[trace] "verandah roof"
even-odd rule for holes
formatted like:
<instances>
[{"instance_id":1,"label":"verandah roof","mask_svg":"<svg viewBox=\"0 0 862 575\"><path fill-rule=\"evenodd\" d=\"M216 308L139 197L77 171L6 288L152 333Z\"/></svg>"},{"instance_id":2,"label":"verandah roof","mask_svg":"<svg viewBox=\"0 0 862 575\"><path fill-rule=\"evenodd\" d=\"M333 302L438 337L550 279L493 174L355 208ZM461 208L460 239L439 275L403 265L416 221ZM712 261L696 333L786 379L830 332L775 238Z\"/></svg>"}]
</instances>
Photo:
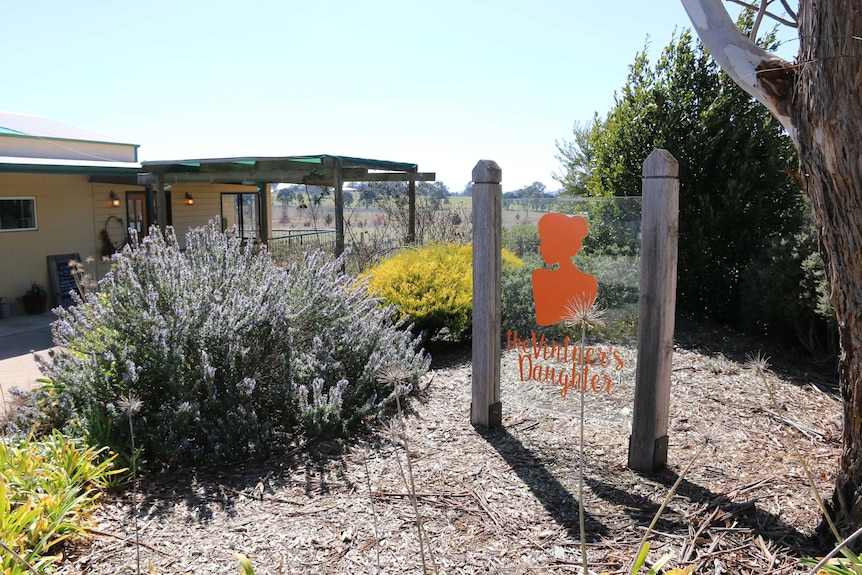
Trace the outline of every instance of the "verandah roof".
<instances>
[{"instance_id":1,"label":"verandah roof","mask_svg":"<svg viewBox=\"0 0 862 575\"><path fill-rule=\"evenodd\" d=\"M145 173L139 174L138 183L142 185L155 185L159 209L158 220L163 228L166 220L165 186L184 183L199 183L255 185L263 199L267 184L280 183L332 186L334 190L336 243L335 254L341 254L344 248L343 182L376 181L408 181L409 215L407 238L415 238L415 181L435 181L436 173L420 173L416 164L341 156L321 155L308 156L223 158L141 162ZM267 221L267 202L260 202L258 216L261 222ZM263 242L267 241L266 226L260 226Z\"/></svg>"},{"instance_id":2,"label":"verandah roof","mask_svg":"<svg viewBox=\"0 0 862 575\"><path fill-rule=\"evenodd\" d=\"M142 183L155 183L153 175L164 184L203 182L207 183L242 183L250 185L264 183L283 183L336 186L337 182L358 181L435 181L435 173L419 173L417 164L342 156L322 155L308 155L306 156L218 158L142 162L143 169L146 173L138 180Z\"/></svg>"}]
</instances>

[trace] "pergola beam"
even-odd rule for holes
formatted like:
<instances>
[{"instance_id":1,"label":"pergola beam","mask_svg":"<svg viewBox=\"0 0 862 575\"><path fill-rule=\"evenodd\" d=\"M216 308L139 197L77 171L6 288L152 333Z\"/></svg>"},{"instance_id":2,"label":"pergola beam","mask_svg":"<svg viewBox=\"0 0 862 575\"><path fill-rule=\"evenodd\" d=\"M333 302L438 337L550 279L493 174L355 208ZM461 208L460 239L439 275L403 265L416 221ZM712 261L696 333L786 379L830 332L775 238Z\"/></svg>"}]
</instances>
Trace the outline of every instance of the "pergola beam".
<instances>
[{"instance_id":1,"label":"pergola beam","mask_svg":"<svg viewBox=\"0 0 862 575\"><path fill-rule=\"evenodd\" d=\"M321 174L291 171L244 171L232 170L234 171L196 172L153 171L138 176L138 183L142 185L155 183L157 174L165 184L198 183L212 183L253 185L257 182L264 182L290 184L303 184L321 186L335 186L335 176L330 169ZM342 182L363 182L436 181L436 173L369 172L363 168L344 168Z\"/></svg>"},{"instance_id":2,"label":"pergola beam","mask_svg":"<svg viewBox=\"0 0 862 575\"><path fill-rule=\"evenodd\" d=\"M436 181L436 173L422 172L400 173L377 173L371 172L360 178L349 178L345 174L345 181L358 182L372 181L383 182L390 182L405 181L409 182L424 181Z\"/></svg>"}]
</instances>

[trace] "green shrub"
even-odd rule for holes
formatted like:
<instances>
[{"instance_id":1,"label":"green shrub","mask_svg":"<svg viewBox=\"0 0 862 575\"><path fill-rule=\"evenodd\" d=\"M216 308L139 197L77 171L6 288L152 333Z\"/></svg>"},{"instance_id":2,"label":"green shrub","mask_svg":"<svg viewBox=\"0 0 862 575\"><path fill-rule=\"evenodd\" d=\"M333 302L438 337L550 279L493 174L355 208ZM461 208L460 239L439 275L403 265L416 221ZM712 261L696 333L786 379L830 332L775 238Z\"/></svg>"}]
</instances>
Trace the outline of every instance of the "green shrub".
<instances>
[{"instance_id":1,"label":"green shrub","mask_svg":"<svg viewBox=\"0 0 862 575\"><path fill-rule=\"evenodd\" d=\"M523 259L539 255L540 240L537 225L529 223L522 223L509 227L502 228L502 244L503 248L510 251L517 257Z\"/></svg>"},{"instance_id":2,"label":"green shrub","mask_svg":"<svg viewBox=\"0 0 862 575\"><path fill-rule=\"evenodd\" d=\"M641 219L641 210L642 206L640 197L624 197L602 198L584 197L577 200L576 209L586 217L589 223L589 234L583 241L583 252L594 254L628 252L636 252L639 246L638 241L638 230Z\"/></svg>"},{"instance_id":3,"label":"green shrub","mask_svg":"<svg viewBox=\"0 0 862 575\"><path fill-rule=\"evenodd\" d=\"M472 246L452 244L436 244L424 248L407 250L385 260L369 271L369 288L385 300L397 307L403 319L409 318L418 332L433 336L445 328L449 330L451 338L458 340L466 335L472 324ZM508 251L503 250L503 268L520 267L523 263Z\"/></svg>"},{"instance_id":4,"label":"green shrub","mask_svg":"<svg viewBox=\"0 0 862 575\"><path fill-rule=\"evenodd\" d=\"M765 248L758 253L746 270L741 282L742 297L741 308L744 329L755 334L776 337L786 343L796 343L815 356L836 355L838 350L835 315L830 303L824 265L819 255L816 234L812 221L798 232L774 237Z\"/></svg>"},{"instance_id":5,"label":"green shrub","mask_svg":"<svg viewBox=\"0 0 862 575\"><path fill-rule=\"evenodd\" d=\"M393 312L368 296L363 282L339 272L344 261L313 253L285 268L277 266L265 249L257 249L223 233L213 224L187 233L185 250L181 250L171 229L165 238L157 230L113 257L111 271L99 283L99 290L67 309L58 309L52 333L59 350L40 360L42 369L54 382L33 397L37 423L41 413L50 413L52 426L60 419L93 441L130 454L130 436L120 397L139 399L142 406L134 418L136 440L146 461L159 465L212 465L266 456L273 447L301 436L341 435L358 426L394 398L395 390L377 382L378 371L398 367L407 390L427 368L428 360L412 336L391 320Z\"/></svg>"},{"instance_id":6,"label":"green shrub","mask_svg":"<svg viewBox=\"0 0 862 575\"><path fill-rule=\"evenodd\" d=\"M597 298L598 305L605 310L629 307L637 305L639 295L640 257L637 251L628 247L619 247L615 245L610 245L599 251L588 252L585 248L576 258L575 263L581 270L596 277L599 288Z\"/></svg>"},{"instance_id":7,"label":"green shrub","mask_svg":"<svg viewBox=\"0 0 862 575\"><path fill-rule=\"evenodd\" d=\"M501 288L501 330L504 337L507 331L516 331L522 334L528 334L534 330L538 331L535 321L535 307L532 290L532 275L537 265L542 263L539 258L534 257L525 260L523 266L507 268L502 271Z\"/></svg>"}]
</instances>

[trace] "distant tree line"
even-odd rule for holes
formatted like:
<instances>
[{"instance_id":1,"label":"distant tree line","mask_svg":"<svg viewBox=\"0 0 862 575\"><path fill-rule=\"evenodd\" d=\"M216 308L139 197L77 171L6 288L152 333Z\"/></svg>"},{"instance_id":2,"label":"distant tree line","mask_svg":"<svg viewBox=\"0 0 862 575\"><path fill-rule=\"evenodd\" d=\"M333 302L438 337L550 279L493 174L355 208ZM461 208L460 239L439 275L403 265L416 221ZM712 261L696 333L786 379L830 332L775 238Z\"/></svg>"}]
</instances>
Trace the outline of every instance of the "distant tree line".
<instances>
[{"instance_id":1,"label":"distant tree line","mask_svg":"<svg viewBox=\"0 0 862 575\"><path fill-rule=\"evenodd\" d=\"M519 209L538 211L549 211L551 204L550 200L556 196L546 191L546 187L542 182L534 181L533 183L514 191L503 192L503 208L507 210L515 209Z\"/></svg>"}]
</instances>

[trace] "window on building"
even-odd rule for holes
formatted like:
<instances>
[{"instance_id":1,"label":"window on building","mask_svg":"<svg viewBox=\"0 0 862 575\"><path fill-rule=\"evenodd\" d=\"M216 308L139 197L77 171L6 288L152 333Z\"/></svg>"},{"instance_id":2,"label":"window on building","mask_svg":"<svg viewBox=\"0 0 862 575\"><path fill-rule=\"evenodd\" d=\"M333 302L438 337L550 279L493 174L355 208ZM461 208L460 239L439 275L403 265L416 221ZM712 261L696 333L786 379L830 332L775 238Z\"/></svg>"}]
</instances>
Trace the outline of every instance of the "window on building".
<instances>
[{"instance_id":1,"label":"window on building","mask_svg":"<svg viewBox=\"0 0 862 575\"><path fill-rule=\"evenodd\" d=\"M10 231L37 230L35 197L5 197L0 199L0 232Z\"/></svg>"}]
</instances>

